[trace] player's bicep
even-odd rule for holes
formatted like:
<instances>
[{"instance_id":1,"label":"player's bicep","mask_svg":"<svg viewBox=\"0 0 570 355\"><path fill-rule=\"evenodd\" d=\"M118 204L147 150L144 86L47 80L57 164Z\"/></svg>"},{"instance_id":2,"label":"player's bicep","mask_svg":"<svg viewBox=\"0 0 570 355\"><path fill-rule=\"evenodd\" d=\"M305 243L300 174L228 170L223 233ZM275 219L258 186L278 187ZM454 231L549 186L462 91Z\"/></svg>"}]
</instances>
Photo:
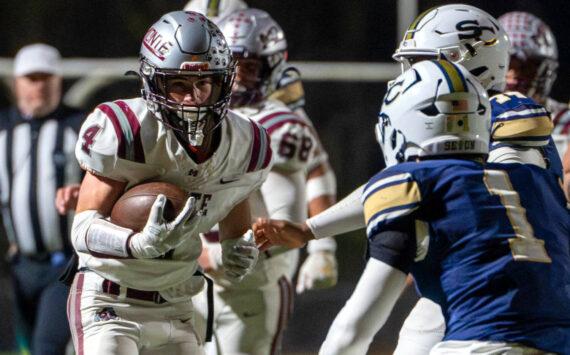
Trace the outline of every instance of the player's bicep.
<instances>
[{"instance_id":1,"label":"player's bicep","mask_svg":"<svg viewBox=\"0 0 570 355\"><path fill-rule=\"evenodd\" d=\"M112 208L115 202L124 191L126 184L127 183L96 175L87 172L81 184L77 205L76 214L86 210L95 210L105 216L109 216Z\"/></svg>"}]
</instances>

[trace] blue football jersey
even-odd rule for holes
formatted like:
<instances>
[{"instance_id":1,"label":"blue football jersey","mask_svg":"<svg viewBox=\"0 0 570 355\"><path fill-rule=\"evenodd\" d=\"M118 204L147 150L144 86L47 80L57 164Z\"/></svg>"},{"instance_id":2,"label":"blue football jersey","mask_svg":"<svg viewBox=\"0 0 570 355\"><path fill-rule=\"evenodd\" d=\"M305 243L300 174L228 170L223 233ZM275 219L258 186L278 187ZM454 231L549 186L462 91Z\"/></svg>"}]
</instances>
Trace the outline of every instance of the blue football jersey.
<instances>
[{"instance_id":1,"label":"blue football jersey","mask_svg":"<svg viewBox=\"0 0 570 355\"><path fill-rule=\"evenodd\" d=\"M551 135L554 127L548 111L542 106L530 98L518 92L507 92L490 97L492 112L491 143L489 147L490 151L506 145L524 147L540 147L544 156L549 162L549 169L560 177L562 176L562 164L557 150Z\"/></svg>"},{"instance_id":2,"label":"blue football jersey","mask_svg":"<svg viewBox=\"0 0 570 355\"><path fill-rule=\"evenodd\" d=\"M363 193L363 203L371 256L414 275L420 293L441 305L447 324L445 340L488 340L516 342L562 354L570 354L570 217L563 191L555 175L536 166L519 164L481 164L465 160L444 159L399 164L382 171L370 180ZM393 241L394 232L413 226L411 241Z\"/></svg>"}]
</instances>

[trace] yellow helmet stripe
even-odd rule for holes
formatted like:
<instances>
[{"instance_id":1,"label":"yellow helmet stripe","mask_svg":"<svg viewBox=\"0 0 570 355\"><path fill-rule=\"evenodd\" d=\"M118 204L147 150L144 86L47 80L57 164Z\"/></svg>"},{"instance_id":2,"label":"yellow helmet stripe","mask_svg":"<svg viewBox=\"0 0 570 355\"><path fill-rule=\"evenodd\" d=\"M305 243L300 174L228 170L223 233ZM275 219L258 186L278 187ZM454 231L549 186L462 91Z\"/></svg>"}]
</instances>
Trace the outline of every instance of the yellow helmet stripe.
<instances>
[{"instance_id":1,"label":"yellow helmet stripe","mask_svg":"<svg viewBox=\"0 0 570 355\"><path fill-rule=\"evenodd\" d=\"M433 7L429 9L420 14L412 23L408 29L405 36L405 40L408 40L413 38L415 33L416 27L420 21L424 18L427 13L428 13L435 8Z\"/></svg>"},{"instance_id":2,"label":"yellow helmet stripe","mask_svg":"<svg viewBox=\"0 0 570 355\"><path fill-rule=\"evenodd\" d=\"M468 91L465 79L463 75L459 69L453 63L443 60L436 60L438 61L433 61L443 73L449 86L450 92L464 92Z\"/></svg>"}]
</instances>

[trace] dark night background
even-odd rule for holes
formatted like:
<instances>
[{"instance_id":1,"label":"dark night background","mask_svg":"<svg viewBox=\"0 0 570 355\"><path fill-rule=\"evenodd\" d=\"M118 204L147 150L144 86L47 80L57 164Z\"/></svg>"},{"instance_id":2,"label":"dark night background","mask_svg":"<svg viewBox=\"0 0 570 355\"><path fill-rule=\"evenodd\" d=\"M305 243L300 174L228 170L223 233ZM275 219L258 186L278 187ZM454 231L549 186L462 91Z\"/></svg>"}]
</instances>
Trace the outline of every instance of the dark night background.
<instances>
[{"instance_id":1,"label":"dark night background","mask_svg":"<svg viewBox=\"0 0 570 355\"><path fill-rule=\"evenodd\" d=\"M65 58L78 57L97 58L137 57L142 37L148 28L166 12L182 9L187 2L183 0L156 1L144 0L0 0L0 57L13 57L21 46L36 42L44 42L56 46ZM391 62L391 55L401 39L397 36L397 0L312 1L246 0L249 6L267 10L284 29L289 45L289 61L358 62ZM320 133L337 176L339 198L343 197L374 174L380 166L380 157L373 131L377 113L385 88L385 82L359 82L305 81L307 102L306 110ZM334 290L310 292L296 297L296 310L285 337L284 350L286 354L316 353L326 334L328 326L353 289L364 264L364 232L360 231L339 237L339 284ZM480 8L497 17L506 12L516 10L529 11L549 24L558 42L560 66L551 96L563 102L570 98L570 88L566 82L570 68L570 48L566 39L570 8L566 0L516 1L462 1ZM406 291L386 326L376 337L370 353L381 354L389 352L395 345L398 329L416 298L413 289ZM89 110L99 101L137 95L137 86L134 80L103 91L83 109ZM0 322L0 351L10 349L9 311L5 309ZM0 311L7 302L8 286L4 274L0 279ZM431 7L454 2L418 0L418 10L421 12ZM8 90L0 95L0 106L5 106L9 97ZM69 87L74 79L66 79L65 86Z\"/></svg>"}]
</instances>

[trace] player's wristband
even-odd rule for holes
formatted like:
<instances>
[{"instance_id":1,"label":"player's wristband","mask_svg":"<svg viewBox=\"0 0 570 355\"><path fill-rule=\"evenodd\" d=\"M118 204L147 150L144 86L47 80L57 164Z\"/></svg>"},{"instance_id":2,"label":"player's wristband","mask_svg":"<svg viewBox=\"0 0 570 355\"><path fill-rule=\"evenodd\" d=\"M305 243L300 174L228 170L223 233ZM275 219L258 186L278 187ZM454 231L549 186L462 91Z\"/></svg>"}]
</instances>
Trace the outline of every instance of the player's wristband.
<instances>
[{"instance_id":1,"label":"player's wristband","mask_svg":"<svg viewBox=\"0 0 570 355\"><path fill-rule=\"evenodd\" d=\"M336 182L336 176L332 170L328 170L326 173L320 176L312 178L307 181L306 188L306 201L309 202L318 197L325 195L329 195L336 196L337 185Z\"/></svg>"},{"instance_id":2,"label":"player's wristband","mask_svg":"<svg viewBox=\"0 0 570 355\"><path fill-rule=\"evenodd\" d=\"M86 234L86 242L87 248L91 254L98 257L117 258L131 258L132 256L129 250L129 238L135 233L130 229L121 227L103 219L97 219L92 222Z\"/></svg>"}]
</instances>

